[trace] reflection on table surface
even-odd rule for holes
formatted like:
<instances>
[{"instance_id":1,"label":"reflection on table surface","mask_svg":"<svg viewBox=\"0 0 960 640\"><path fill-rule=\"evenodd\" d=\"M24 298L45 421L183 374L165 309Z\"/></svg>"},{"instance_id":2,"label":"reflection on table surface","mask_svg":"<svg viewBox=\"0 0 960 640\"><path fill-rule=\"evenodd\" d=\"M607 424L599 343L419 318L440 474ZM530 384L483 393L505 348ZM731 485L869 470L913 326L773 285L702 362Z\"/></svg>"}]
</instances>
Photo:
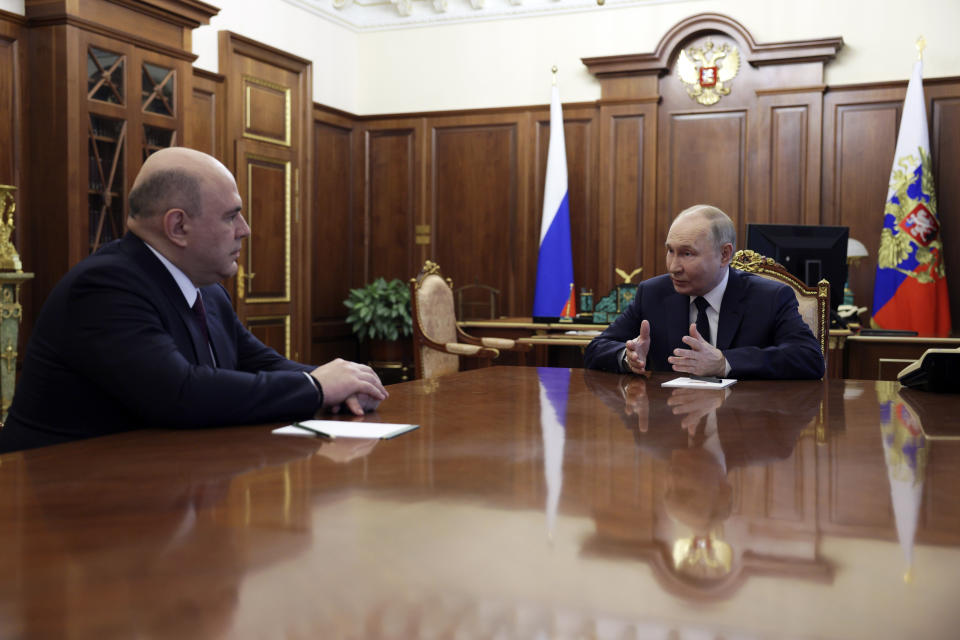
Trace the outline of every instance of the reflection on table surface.
<instances>
[{"instance_id":1,"label":"reflection on table surface","mask_svg":"<svg viewBox=\"0 0 960 640\"><path fill-rule=\"evenodd\" d=\"M373 421L420 423L420 429L384 442L273 437L270 425L199 431L139 431L0 457L0 637L219 637L430 638L953 637L960 619L956 602L960 556L960 442L925 437L927 425L960 415L960 398L902 392L896 383L837 380L818 382L742 382L722 391L660 388L672 376L657 373L650 379L579 370L496 367L396 385Z\"/></svg>"}]
</instances>

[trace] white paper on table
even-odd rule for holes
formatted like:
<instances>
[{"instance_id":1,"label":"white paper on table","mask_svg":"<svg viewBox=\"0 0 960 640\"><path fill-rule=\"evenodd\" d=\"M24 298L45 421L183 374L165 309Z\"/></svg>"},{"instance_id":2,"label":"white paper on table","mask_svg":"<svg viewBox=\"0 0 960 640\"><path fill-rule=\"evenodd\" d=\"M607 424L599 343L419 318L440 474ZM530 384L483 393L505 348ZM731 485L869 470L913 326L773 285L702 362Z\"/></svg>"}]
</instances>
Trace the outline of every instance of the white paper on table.
<instances>
[{"instance_id":1,"label":"white paper on table","mask_svg":"<svg viewBox=\"0 0 960 640\"><path fill-rule=\"evenodd\" d=\"M419 425L411 424L379 423L358 422L327 420L306 420L272 430L272 434L289 435L306 437L359 438L389 439L406 432L419 428Z\"/></svg>"},{"instance_id":2,"label":"white paper on table","mask_svg":"<svg viewBox=\"0 0 960 640\"><path fill-rule=\"evenodd\" d=\"M738 381L735 379L723 379L719 382L702 381L687 377L680 377L660 384L663 387L684 388L705 389L722 389L732 385Z\"/></svg>"}]
</instances>

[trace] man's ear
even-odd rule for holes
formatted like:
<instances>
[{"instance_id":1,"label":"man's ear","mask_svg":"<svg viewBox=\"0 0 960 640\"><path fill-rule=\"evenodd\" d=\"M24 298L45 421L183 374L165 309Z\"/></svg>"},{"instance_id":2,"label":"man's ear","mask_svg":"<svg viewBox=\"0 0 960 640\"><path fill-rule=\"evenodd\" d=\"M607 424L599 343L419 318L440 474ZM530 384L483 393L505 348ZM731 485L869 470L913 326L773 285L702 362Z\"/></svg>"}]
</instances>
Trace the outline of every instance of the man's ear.
<instances>
[{"instance_id":1,"label":"man's ear","mask_svg":"<svg viewBox=\"0 0 960 640\"><path fill-rule=\"evenodd\" d=\"M732 243L725 243L721 249L721 256L723 265L728 265L731 261L733 256L734 250Z\"/></svg>"},{"instance_id":2,"label":"man's ear","mask_svg":"<svg viewBox=\"0 0 960 640\"><path fill-rule=\"evenodd\" d=\"M181 209L174 208L166 211L162 214L163 232L167 239L176 246L185 247L187 243L188 222L186 212Z\"/></svg>"}]
</instances>

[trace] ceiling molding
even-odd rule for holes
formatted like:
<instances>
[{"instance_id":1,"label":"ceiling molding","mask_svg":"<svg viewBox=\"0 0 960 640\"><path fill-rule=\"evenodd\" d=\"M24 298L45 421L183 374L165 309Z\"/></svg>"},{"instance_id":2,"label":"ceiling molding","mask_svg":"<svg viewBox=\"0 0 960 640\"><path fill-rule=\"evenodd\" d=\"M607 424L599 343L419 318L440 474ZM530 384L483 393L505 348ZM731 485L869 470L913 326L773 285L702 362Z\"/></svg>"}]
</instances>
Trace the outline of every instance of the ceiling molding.
<instances>
[{"instance_id":1,"label":"ceiling molding","mask_svg":"<svg viewBox=\"0 0 960 640\"><path fill-rule=\"evenodd\" d=\"M606 10L636 6L684 3L693 0L282 0L287 3L356 32L366 32L416 28L473 22L491 21Z\"/></svg>"}]
</instances>

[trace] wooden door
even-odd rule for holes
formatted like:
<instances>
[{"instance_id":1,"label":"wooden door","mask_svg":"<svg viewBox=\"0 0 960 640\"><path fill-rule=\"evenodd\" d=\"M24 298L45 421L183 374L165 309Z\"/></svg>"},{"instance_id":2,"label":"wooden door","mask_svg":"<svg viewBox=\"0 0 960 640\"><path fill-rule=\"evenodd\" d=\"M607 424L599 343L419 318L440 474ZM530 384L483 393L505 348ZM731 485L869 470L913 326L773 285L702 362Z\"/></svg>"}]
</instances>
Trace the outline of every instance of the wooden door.
<instances>
[{"instance_id":1,"label":"wooden door","mask_svg":"<svg viewBox=\"0 0 960 640\"><path fill-rule=\"evenodd\" d=\"M232 167L244 205L244 214L251 228L251 235L244 244L237 277L230 283L238 316L259 339L287 357L297 360L309 359L310 272L302 266L308 264L309 198L301 196L302 177L309 166L310 145L303 142L311 106L311 63L228 32L220 32L220 66L227 83L227 138L233 149Z\"/></svg>"}]
</instances>

